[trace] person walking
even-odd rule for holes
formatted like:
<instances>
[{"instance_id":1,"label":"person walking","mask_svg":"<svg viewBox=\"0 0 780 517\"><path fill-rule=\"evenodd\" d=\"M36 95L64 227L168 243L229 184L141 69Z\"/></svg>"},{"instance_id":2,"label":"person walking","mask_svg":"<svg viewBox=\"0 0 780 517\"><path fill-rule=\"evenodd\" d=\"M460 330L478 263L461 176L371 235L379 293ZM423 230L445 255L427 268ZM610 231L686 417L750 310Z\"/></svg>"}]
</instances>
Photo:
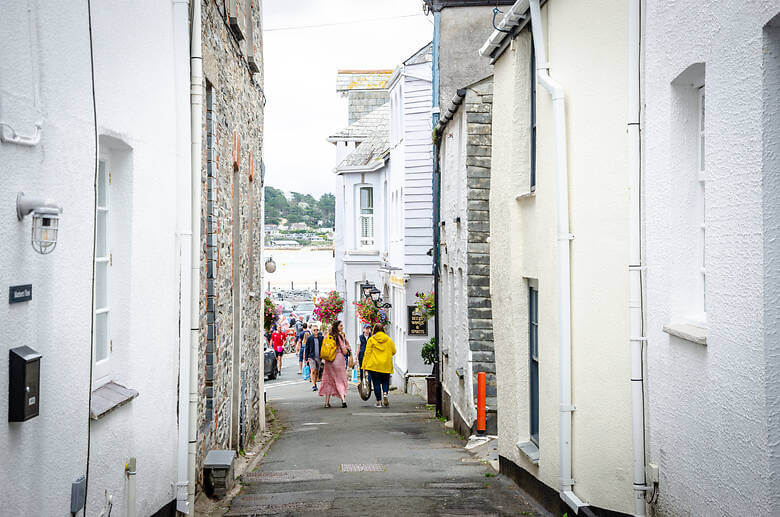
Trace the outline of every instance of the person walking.
<instances>
[{"instance_id":1,"label":"person walking","mask_svg":"<svg viewBox=\"0 0 780 517\"><path fill-rule=\"evenodd\" d=\"M368 339L371 337L371 326L368 324L363 324L363 331L360 337L360 347L358 351L358 365L362 371L363 366L362 366Z\"/></svg>"},{"instance_id":2,"label":"person walking","mask_svg":"<svg viewBox=\"0 0 780 517\"><path fill-rule=\"evenodd\" d=\"M350 346L343 332L343 324L338 320L332 324L327 340L334 340L336 344L336 355L333 361L324 361L322 379L319 395L325 397L325 408L330 407L330 399L333 394L341 398L343 408L347 408L346 397L348 385L347 382L347 366L346 359L351 352Z\"/></svg>"},{"instance_id":3,"label":"person walking","mask_svg":"<svg viewBox=\"0 0 780 517\"><path fill-rule=\"evenodd\" d=\"M296 352L298 356L299 364L299 370L298 374L302 374L302 369L304 364L304 360L305 344L310 334L307 328L307 324L303 322L301 330L297 333L296 338Z\"/></svg>"},{"instance_id":4,"label":"person walking","mask_svg":"<svg viewBox=\"0 0 780 517\"><path fill-rule=\"evenodd\" d=\"M272 345L275 352L277 363L277 370L281 375L282 369L282 359L284 352L284 333L277 328L273 333L271 338L272 340Z\"/></svg>"},{"instance_id":5,"label":"person walking","mask_svg":"<svg viewBox=\"0 0 780 517\"><path fill-rule=\"evenodd\" d=\"M383 324L376 324L373 329L373 335L368 339L363 362L363 368L369 372L371 381L373 385L376 399L376 407L389 407L389 400L388 396L390 375L393 371L393 357L396 352L395 344L390 337L385 334Z\"/></svg>"},{"instance_id":6,"label":"person walking","mask_svg":"<svg viewBox=\"0 0 780 517\"><path fill-rule=\"evenodd\" d=\"M320 351L323 340L323 337L318 326L314 324L312 332L306 341L306 344L304 348L304 360L309 366L311 371L312 391L318 391L317 382L319 377L319 373L322 363Z\"/></svg>"}]
</instances>

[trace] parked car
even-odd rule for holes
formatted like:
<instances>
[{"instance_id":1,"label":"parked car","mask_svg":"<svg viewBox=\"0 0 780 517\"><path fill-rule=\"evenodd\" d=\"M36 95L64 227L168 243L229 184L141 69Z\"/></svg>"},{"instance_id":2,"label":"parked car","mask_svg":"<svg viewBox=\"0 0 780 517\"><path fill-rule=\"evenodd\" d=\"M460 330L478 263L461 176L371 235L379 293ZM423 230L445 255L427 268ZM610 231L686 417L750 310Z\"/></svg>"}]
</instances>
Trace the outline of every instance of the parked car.
<instances>
[{"instance_id":1,"label":"parked car","mask_svg":"<svg viewBox=\"0 0 780 517\"><path fill-rule=\"evenodd\" d=\"M272 380L276 378L278 374L278 369L275 352L272 348L267 345L266 344L264 352L264 375L267 379Z\"/></svg>"}]
</instances>

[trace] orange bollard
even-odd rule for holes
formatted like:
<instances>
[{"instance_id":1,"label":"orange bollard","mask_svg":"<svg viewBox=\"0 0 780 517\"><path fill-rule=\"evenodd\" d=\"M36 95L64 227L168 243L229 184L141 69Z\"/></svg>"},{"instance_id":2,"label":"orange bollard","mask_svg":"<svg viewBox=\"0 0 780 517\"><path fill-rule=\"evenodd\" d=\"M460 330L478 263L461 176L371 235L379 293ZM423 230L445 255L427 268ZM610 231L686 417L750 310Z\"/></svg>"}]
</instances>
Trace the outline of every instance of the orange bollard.
<instances>
[{"instance_id":1,"label":"orange bollard","mask_svg":"<svg viewBox=\"0 0 780 517\"><path fill-rule=\"evenodd\" d=\"M486 372L479 372L478 375L477 412L477 433L480 435L484 435L486 430Z\"/></svg>"}]
</instances>

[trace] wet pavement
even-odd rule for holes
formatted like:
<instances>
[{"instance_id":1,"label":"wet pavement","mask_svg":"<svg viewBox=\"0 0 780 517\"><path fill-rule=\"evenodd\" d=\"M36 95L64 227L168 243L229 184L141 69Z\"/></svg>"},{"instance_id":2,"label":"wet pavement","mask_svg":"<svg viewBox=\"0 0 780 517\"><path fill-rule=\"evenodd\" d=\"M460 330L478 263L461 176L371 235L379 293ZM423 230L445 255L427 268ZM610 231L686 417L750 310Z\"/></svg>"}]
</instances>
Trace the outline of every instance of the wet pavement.
<instances>
[{"instance_id":1,"label":"wet pavement","mask_svg":"<svg viewBox=\"0 0 780 517\"><path fill-rule=\"evenodd\" d=\"M332 399L332 408L323 408L324 402L297 373L297 365L287 356L287 364L276 381L266 381L267 400L285 429L268 451L258 468L242 477L242 488L226 515L369 515L506 516L511 515L544 516L549 515L527 499L516 485L464 451L464 441L436 419L420 398L395 391L390 393L390 408L374 408L375 400L361 401L354 386L350 386L347 408L342 408L339 399Z\"/></svg>"}]
</instances>

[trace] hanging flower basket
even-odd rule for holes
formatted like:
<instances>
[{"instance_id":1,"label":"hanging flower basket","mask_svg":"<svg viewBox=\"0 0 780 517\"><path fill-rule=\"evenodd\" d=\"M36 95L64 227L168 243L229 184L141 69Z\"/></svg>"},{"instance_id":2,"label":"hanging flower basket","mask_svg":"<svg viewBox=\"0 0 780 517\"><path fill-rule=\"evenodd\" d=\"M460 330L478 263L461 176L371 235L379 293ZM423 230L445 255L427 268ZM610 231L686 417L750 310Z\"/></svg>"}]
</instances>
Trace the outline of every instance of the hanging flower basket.
<instances>
[{"instance_id":1,"label":"hanging flower basket","mask_svg":"<svg viewBox=\"0 0 780 517\"><path fill-rule=\"evenodd\" d=\"M317 319L325 325L332 325L338 318L344 307L344 301L341 297L338 292L334 290L329 292L327 296L323 298L319 298L315 300L315 308L313 312Z\"/></svg>"},{"instance_id":2,"label":"hanging flower basket","mask_svg":"<svg viewBox=\"0 0 780 517\"><path fill-rule=\"evenodd\" d=\"M433 293L416 292L417 299L416 306L416 311L427 321L435 316L435 306Z\"/></svg>"},{"instance_id":3,"label":"hanging flower basket","mask_svg":"<svg viewBox=\"0 0 780 517\"><path fill-rule=\"evenodd\" d=\"M264 328L266 332L270 332L271 327L277 320L282 311L281 305L276 305L268 296L264 300Z\"/></svg>"},{"instance_id":4,"label":"hanging flower basket","mask_svg":"<svg viewBox=\"0 0 780 517\"><path fill-rule=\"evenodd\" d=\"M388 313L386 309L379 309L373 301L368 299L365 299L358 302L354 302L359 319L364 324L368 324L373 327L376 324L388 325L390 321Z\"/></svg>"}]
</instances>

